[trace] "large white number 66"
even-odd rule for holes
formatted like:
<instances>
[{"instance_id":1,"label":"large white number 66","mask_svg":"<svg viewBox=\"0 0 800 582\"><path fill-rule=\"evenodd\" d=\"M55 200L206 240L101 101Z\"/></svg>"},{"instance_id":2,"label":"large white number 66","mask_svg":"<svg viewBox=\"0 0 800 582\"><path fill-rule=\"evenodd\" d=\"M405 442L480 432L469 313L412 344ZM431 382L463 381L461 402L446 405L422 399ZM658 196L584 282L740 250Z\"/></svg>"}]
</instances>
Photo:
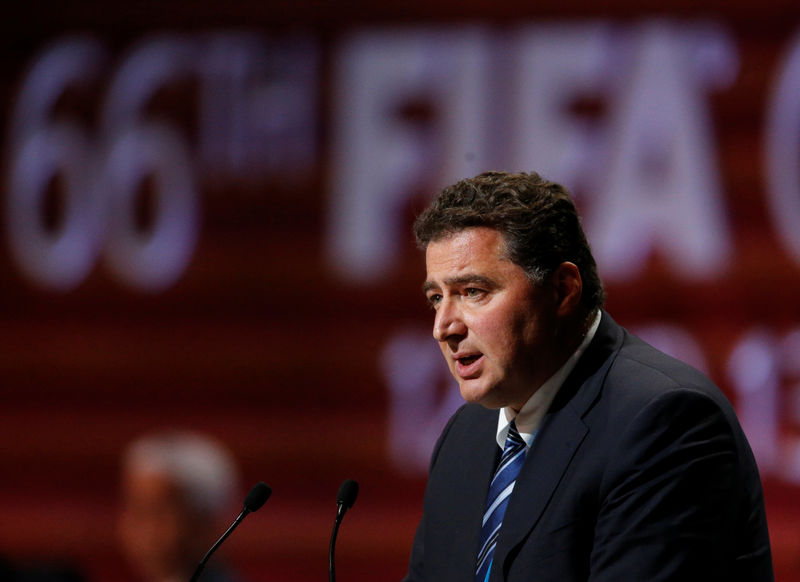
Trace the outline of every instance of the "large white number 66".
<instances>
[{"instance_id":1,"label":"large white number 66","mask_svg":"<svg viewBox=\"0 0 800 582\"><path fill-rule=\"evenodd\" d=\"M194 72L195 44L172 35L143 42L123 61L112 80L103 107L100 133L94 141L75 121L52 115L55 105L68 88L97 80L105 60L105 49L92 39L81 37L66 39L46 50L31 66L20 91L11 127L6 220L12 255L21 270L36 284L55 290L71 290L87 276L102 249L112 274L134 288L155 291L168 287L183 273L195 247L199 212L193 165L184 138L164 122L145 119L144 112L152 95L164 84ZM137 196L147 179L153 190L152 220L144 227L136 221ZM47 222L44 208L55 181L61 207L56 220Z\"/></svg>"}]
</instances>

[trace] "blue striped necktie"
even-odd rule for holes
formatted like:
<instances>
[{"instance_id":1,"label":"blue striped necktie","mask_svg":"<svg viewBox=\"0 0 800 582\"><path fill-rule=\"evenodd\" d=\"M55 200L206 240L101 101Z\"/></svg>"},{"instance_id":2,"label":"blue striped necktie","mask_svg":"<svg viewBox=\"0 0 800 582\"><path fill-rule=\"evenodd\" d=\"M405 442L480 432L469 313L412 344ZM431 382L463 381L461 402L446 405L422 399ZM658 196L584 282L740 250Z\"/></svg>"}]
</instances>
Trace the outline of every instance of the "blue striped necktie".
<instances>
[{"instance_id":1,"label":"blue striped necktie","mask_svg":"<svg viewBox=\"0 0 800 582\"><path fill-rule=\"evenodd\" d=\"M482 526L478 553L476 563L475 582L484 582L488 580L499 532L508 503L517 477L524 462L526 451L526 445L519 433L513 420L510 424L504 449L501 458L490 485Z\"/></svg>"}]
</instances>

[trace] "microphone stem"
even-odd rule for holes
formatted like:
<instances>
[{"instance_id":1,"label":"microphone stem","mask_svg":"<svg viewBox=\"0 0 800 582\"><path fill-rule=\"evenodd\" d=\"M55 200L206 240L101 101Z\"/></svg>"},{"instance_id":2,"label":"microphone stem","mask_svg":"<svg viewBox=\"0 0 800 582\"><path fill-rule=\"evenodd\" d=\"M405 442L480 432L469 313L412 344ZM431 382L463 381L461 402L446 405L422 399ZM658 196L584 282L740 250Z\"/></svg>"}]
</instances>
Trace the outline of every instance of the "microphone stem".
<instances>
[{"instance_id":1,"label":"microphone stem","mask_svg":"<svg viewBox=\"0 0 800 582\"><path fill-rule=\"evenodd\" d=\"M346 510L343 505L339 505L332 532L329 548L329 582L335 582L335 546L339 528L344 514Z\"/></svg>"},{"instance_id":2,"label":"microphone stem","mask_svg":"<svg viewBox=\"0 0 800 582\"><path fill-rule=\"evenodd\" d=\"M240 513L234 521L216 542L208 551L199 563L190 581L191 582L196 582L199 578L208 560L217 549L248 514L249 510L245 508Z\"/></svg>"}]
</instances>

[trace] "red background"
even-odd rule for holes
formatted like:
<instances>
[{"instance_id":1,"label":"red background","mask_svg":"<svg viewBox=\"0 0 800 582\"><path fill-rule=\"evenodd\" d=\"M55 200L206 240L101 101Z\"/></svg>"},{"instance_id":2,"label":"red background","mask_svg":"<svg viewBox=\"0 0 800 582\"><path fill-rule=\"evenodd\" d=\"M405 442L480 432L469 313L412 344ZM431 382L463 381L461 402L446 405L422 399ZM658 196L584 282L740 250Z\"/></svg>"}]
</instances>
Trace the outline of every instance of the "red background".
<instances>
[{"instance_id":1,"label":"red background","mask_svg":"<svg viewBox=\"0 0 800 582\"><path fill-rule=\"evenodd\" d=\"M740 58L738 77L730 88L713 93L711 107L725 201L735 240L735 262L722 278L700 284L676 280L656 255L643 275L626 284L608 284L608 309L627 327L665 320L689 330L704 349L710 374L735 401L725 376L725 361L743 333L760 325L780 335L799 325L800 269L778 242L766 208L765 171L760 160L767 98L781 59L800 23L794 2L605 2L601 10L592 2L481 2L330 3L301 0L293 2L33 3L3 18L5 50L0 55L0 107L7 136L15 94L29 61L46 43L78 31L103 40L115 56L151 32L199 32L240 27L272 34L302 27L316 36L322 48L317 163L301 179L287 183L274 173L252 181L200 182L202 221L198 242L187 270L171 288L151 295L124 287L99 266L74 290L53 292L26 280L4 246L0 250L0 468L0 553L19 561L63 560L78 566L92 581L125 579L113 534L119 456L126 442L146 430L171 426L208 431L230 446L241 462L246 484L265 479L274 489L273 499L229 541L228 553L253 581L310 580L324 577L337 488L344 478L358 479L362 495L341 530L337 563L340 580L397 580L403 575L421 504L425 475L400 473L388 454L389 392L379 367L380 351L390 334L408 324L427 326L430 320L419 291L424 264L409 240L390 277L361 286L339 280L326 263L323 233L328 190L330 49L349 31L368 26L477 23L500 27L548 19L576 22L606 17L626 24L657 16L718 21L734 34ZM781 478L764 475L776 571L780 582L800 581L800 510L795 502L799 487ZM69 105L90 121L96 113L91 96L88 103ZM798 435L796 420L782 424L786 438ZM180 119L180 106L167 96L164 108Z\"/></svg>"}]
</instances>

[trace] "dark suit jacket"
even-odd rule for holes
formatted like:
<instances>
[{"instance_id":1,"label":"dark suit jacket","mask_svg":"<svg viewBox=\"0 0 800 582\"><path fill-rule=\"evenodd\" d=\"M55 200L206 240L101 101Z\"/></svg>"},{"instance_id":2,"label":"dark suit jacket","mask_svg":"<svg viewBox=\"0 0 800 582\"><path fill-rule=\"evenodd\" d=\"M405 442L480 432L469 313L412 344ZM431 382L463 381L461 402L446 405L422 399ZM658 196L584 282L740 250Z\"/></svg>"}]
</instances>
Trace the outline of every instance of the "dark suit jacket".
<instances>
[{"instance_id":1,"label":"dark suit jacket","mask_svg":"<svg viewBox=\"0 0 800 582\"><path fill-rule=\"evenodd\" d=\"M597 334L562 388L544 419L519 476L507 510L494 557L491 580L515 582L585 581L770 582L773 577L762 490L754 458L728 400L704 375L633 337L604 312ZM472 582L481 521L488 487L500 451L495 439L498 412L468 403L450 419L433 452L423 514L413 546L407 582Z\"/></svg>"}]
</instances>

